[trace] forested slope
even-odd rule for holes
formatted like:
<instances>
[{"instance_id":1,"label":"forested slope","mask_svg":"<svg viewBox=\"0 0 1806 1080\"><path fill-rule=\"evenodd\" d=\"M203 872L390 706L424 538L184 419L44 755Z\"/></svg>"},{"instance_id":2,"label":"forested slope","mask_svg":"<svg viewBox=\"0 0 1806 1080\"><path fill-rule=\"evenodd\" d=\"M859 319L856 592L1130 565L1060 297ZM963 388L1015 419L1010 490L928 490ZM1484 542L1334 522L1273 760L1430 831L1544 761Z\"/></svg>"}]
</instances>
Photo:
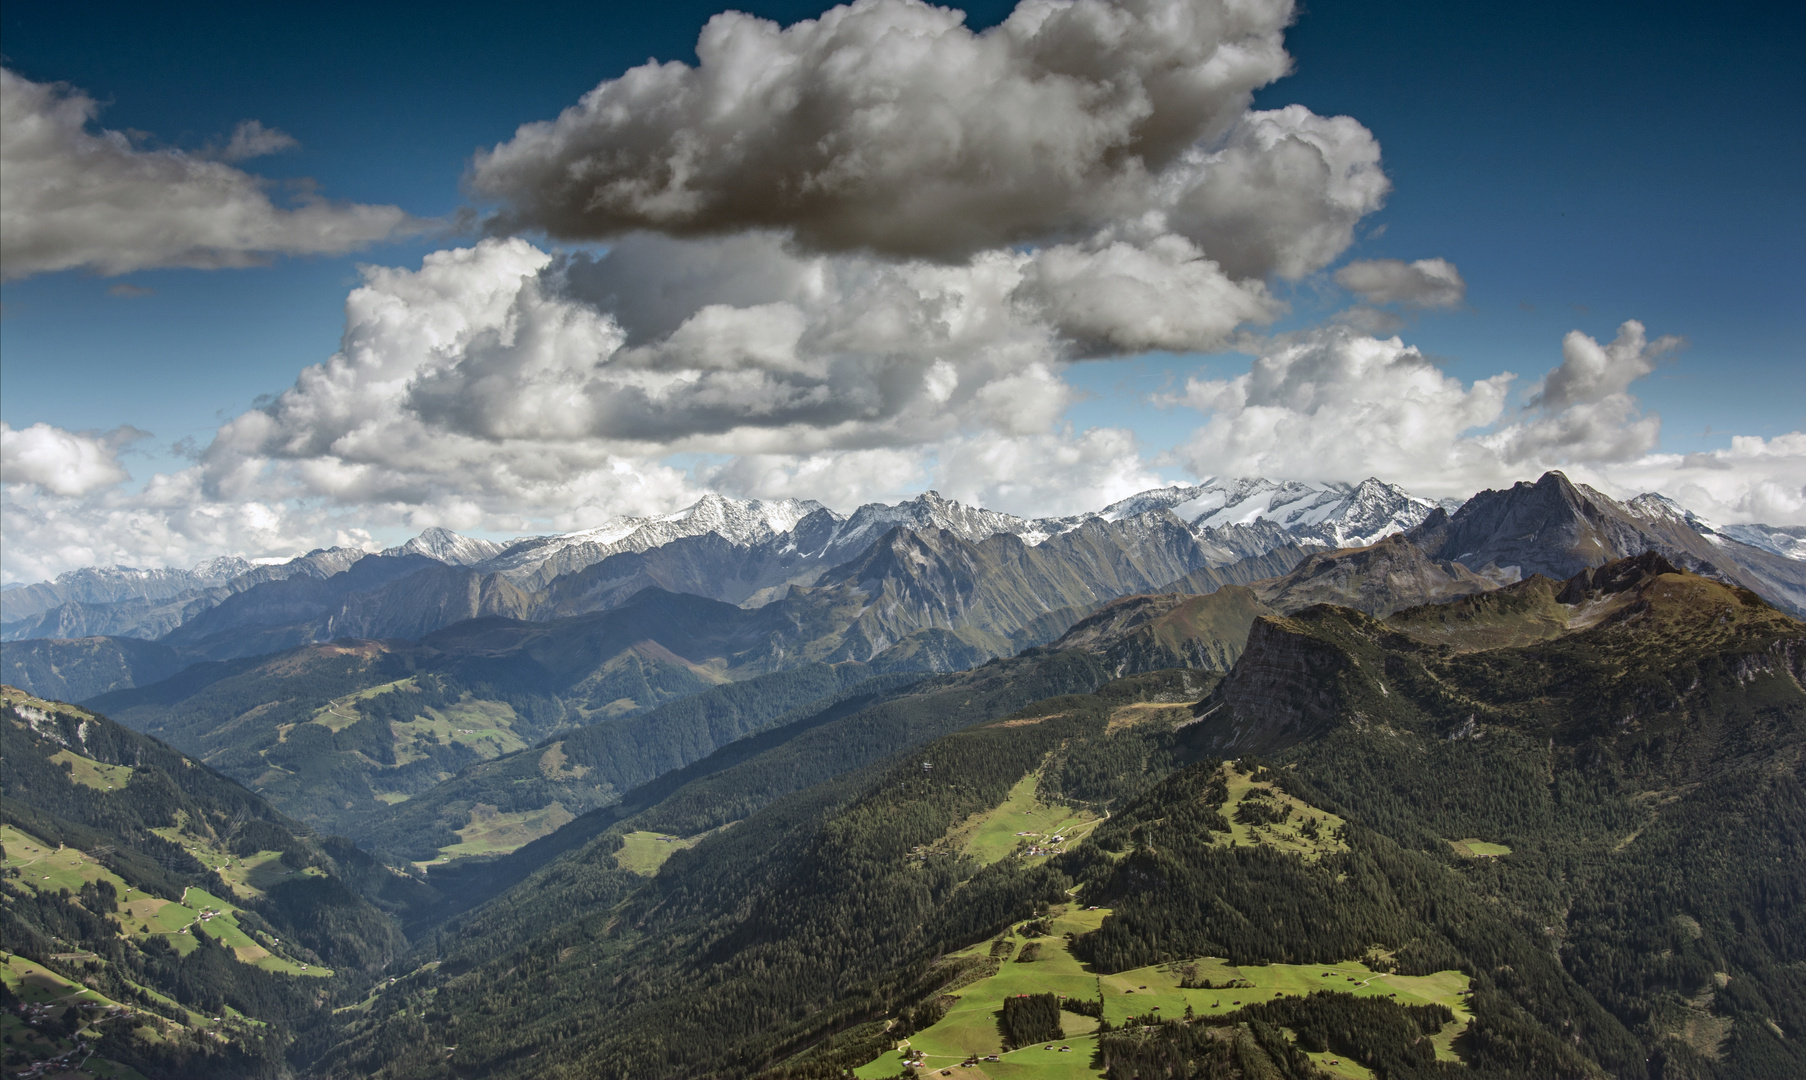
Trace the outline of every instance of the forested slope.
<instances>
[{"instance_id":1,"label":"forested slope","mask_svg":"<svg viewBox=\"0 0 1806 1080\"><path fill-rule=\"evenodd\" d=\"M355 997L404 946L394 914L424 897L425 887L389 872L343 839L316 839L252 793L162 744L80 708L38 699L6 686L0 714L0 820L6 868L0 883L0 940L5 941L7 995L50 1005L39 1013L38 1034L8 1027L9 1056L49 1056L48 1035L67 1047L78 1034L107 1058L154 1077L281 1075L289 1053L305 1054L327 1025L332 1001Z\"/></svg>"},{"instance_id":2,"label":"forested slope","mask_svg":"<svg viewBox=\"0 0 1806 1080\"><path fill-rule=\"evenodd\" d=\"M1197 673L1155 674L1039 701L870 766L788 793L726 768L562 855L425 947L444 962L385 991L322 1065L333 1075L647 1076L830 1075L877 1060L997 967L969 947L1054 907L1101 905L1102 922L1069 943L1098 976L1209 957L1248 969L1347 964L1404 978L1454 972L1472 988L1459 1022L1337 996L1285 998L1194 1020L1173 1015L1091 1035L1092 1069L1123 1077L1156 1066L1198 1076L1310 1075L1284 1048L1294 1037L1394 1077L1443 1075L1452 1065L1428 1051L1425 1031L1456 1022L1462 1076L1781 1077L1806 1069L1802 1055L1806 806L1797 773L1806 735L1806 629L1749 594L1646 558L1380 620L1327 606L1263 620L1231 674L1193 706L1169 702ZM671 855L650 881L612 862L630 828L699 840ZM1042 811L1078 825L1050 848L1010 835L1011 815ZM735 799L759 789L776 795L760 808ZM456 1046L448 1060L419 1053L429 1045ZM780 756L755 771L781 777Z\"/></svg>"}]
</instances>

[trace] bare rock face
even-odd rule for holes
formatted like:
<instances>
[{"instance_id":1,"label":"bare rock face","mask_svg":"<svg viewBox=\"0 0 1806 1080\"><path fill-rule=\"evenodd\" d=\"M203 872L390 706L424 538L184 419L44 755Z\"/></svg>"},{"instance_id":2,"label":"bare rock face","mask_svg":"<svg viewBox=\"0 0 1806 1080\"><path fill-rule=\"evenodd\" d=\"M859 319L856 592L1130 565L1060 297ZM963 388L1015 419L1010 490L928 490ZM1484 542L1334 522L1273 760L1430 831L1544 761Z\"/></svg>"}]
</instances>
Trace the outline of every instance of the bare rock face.
<instances>
[{"instance_id":1,"label":"bare rock face","mask_svg":"<svg viewBox=\"0 0 1806 1080\"><path fill-rule=\"evenodd\" d=\"M1080 649L1101 657L1115 678L1171 668L1191 668L1208 671L1227 672L1244 650L1251 628L1261 616L1274 613L1247 587L1230 585L1207 595L1164 594L1131 596L1115 601L1078 623L1052 646L1057 649Z\"/></svg>"},{"instance_id":2,"label":"bare rock face","mask_svg":"<svg viewBox=\"0 0 1806 1080\"><path fill-rule=\"evenodd\" d=\"M1574 485L1560 472L1550 471L1533 484L1522 482L1504 491L1481 491L1452 515L1438 510L1405 535L1434 559L1458 563L1486 574L1492 567L1508 576L1527 577L1539 573L1561 582L1586 569L1652 550L1682 569L1752 589L1775 605L1799 615L1806 612L1806 562L1747 544L1700 521L1660 496L1645 495L1624 504L1584 485Z\"/></svg>"},{"instance_id":3,"label":"bare rock face","mask_svg":"<svg viewBox=\"0 0 1806 1080\"><path fill-rule=\"evenodd\" d=\"M1198 720L1208 725L1194 734L1211 754L1230 757L1239 752L1264 752L1308 737L1328 728L1344 710L1345 682L1354 669L1350 654L1283 616L1269 616L1253 622L1244 653L1212 694L1193 708Z\"/></svg>"},{"instance_id":4,"label":"bare rock face","mask_svg":"<svg viewBox=\"0 0 1806 1080\"><path fill-rule=\"evenodd\" d=\"M1515 568L1522 578L1537 573L1562 581L1581 570L1647 549L1649 537L1605 495L1573 485L1562 472L1550 471L1534 483L1521 482L1506 491L1482 491L1444 522L1434 515L1410 534L1433 558L1457 562L1476 570L1484 567Z\"/></svg>"},{"instance_id":5,"label":"bare rock face","mask_svg":"<svg viewBox=\"0 0 1806 1080\"><path fill-rule=\"evenodd\" d=\"M1592 595L1621 593L1636 588L1653 576L1679 573L1678 569L1660 554L1650 551L1634 557L1613 562L1593 569L1580 571L1566 582L1556 599L1561 603L1571 605L1582 603Z\"/></svg>"},{"instance_id":6,"label":"bare rock face","mask_svg":"<svg viewBox=\"0 0 1806 1080\"><path fill-rule=\"evenodd\" d=\"M1339 550L1311 555L1285 576L1256 584L1256 592L1274 610L1290 613L1321 603L1352 608L1376 617L1423 604L1441 603L1509 583L1500 574L1483 575L1455 562L1433 559L1404 536L1396 534L1368 547Z\"/></svg>"}]
</instances>

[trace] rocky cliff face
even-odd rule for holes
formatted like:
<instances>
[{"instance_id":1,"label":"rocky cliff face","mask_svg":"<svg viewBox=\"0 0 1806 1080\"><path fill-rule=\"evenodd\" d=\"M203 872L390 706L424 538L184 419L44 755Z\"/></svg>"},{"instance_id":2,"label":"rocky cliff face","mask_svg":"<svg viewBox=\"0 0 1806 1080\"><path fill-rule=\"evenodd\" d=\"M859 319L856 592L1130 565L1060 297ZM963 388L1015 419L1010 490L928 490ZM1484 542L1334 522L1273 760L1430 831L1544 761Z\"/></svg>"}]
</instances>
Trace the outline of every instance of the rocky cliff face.
<instances>
[{"instance_id":1,"label":"rocky cliff face","mask_svg":"<svg viewBox=\"0 0 1806 1080\"><path fill-rule=\"evenodd\" d=\"M1080 649L1101 657L1115 678L1175 667L1227 672L1242 653L1254 623L1260 616L1274 614L1248 587L1231 585L1207 595L1138 595L1115 600L1077 624L1051 646L1057 649Z\"/></svg>"},{"instance_id":2,"label":"rocky cliff face","mask_svg":"<svg viewBox=\"0 0 1806 1080\"><path fill-rule=\"evenodd\" d=\"M1505 491L1481 491L1451 516L1439 510L1406 535L1434 559L1452 561L1483 572L1489 566L1524 578L1537 573L1563 581L1582 570L1648 551L1655 551L1679 567L1747 587L1794 614L1806 613L1806 562L1775 554L1719 534L1661 496L1644 495L1626 505L1584 485L1574 485L1561 472L1551 471L1533 483L1520 483Z\"/></svg>"},{"instance_id":3,"label":"rocky cliff face","mask_svg":"<svg viewBox=\"0 0 1806 1080\"><path fill-rule=\"evenodd\" d=\"M1316 604L1333 604L1358 610L1377 617L1422 604L1443 602L1505 584L1504 575L1483 576L1456 562L1433 560L1403 536L1396 534L1368 547L1311 554L1285 576L1256 584L1256 592L1264 602L1280 612L1295 612Z\"/></svg>"},{"instance_id":4,"label":"rocky cliff face","mask_svg":"<svg viewBox=\"0 0 1806 1080\"><path fill-rule=\"evenodd\" d=\"M1227 676L1209 696L1193 708L1199 724L1188 738L1212 754L1222 757L1267 752L1323 731L1347 711L1348 681L1356 675L1355 659L1334 643L1310 632L1306 625L1281 616L1265 616L1253 622L1245 649Z\"/></svg>"}]
</instances>

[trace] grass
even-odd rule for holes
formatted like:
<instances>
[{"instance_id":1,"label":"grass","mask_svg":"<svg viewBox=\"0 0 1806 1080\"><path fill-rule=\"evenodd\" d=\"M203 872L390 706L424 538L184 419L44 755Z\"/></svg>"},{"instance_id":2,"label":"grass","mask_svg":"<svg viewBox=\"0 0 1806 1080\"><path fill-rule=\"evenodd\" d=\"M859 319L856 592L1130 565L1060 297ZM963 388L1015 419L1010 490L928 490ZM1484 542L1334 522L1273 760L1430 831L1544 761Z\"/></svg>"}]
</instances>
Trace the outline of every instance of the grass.
<instances>
[{"instance_id":1,"label":"grass","mask_svg":"<svg viewBox=\"0 0 1806 1080\"><path fill-rule=\"evenodd\" d=\"M357 722L361 717L355 707L355 703L392 690L411 689L415 684L414 676L370 687L331 701L324 707L316 711L309 722L320 724L336 733Z\"/></svg>"},{"instance_id":2,"label":"grass","mask_svg":"<svg viewBox=\"0 0 1806 1080\"><path fill-rule=\"evenodd\" d=\"M69 767L69 777L75 783L99 790L120 790L124 788L134 770L130 767L105 764L64 749L48 758L52 763Z\"/></svg>"},{"instance_id":3,"label":"grass","mask_svg":"<svg viewBox=\"0 0 1806 1080\"><path fill-rule=\"evenodd\" d=\"M1050 914L1052 935L1027 939L1016 929L1006 936L1014 954L1030 940L1040 943L1040 959L1027 964L1005 959L996 974L954 992L958 1000L942 1019L854 1072L864 1080L879 1080L900 1072L905 1050L921 1051L926 1076L953 1067L961 1078L994 1077L1004 1080L1058 1080L1099 1075L1090 1065L1095 1046L1095 1020L1063 1012L1064 1038L1054 1045L1072 1047L1071 1053L1045 1050L1045 1044L1004 1052L996 1018L1004 998L1017 993L1051 993L1104 1001L1104 1017L1119 1028L1137 1017L1183 1017L1188 1006L1199 1016L1222 1013L1282 996L1302 996L1322 990L1395 1000L1402 1005L1443 1004L1457 1017L1432 1039L1438 1060L1459 1061L1451 1045L1472 1019L1466 1007L1469 977L1453 970L1422 977L1387 975L1363 964L1234 966L1215 958L1159 965L1113 974L1095 974L1070 955L1063 934L1095 930L1111 912L1070 908ZM1354 1080L1370 1080L1371 1072L1357 1063L1333 1053L1309 1055L1326 1074ZM1250 987L1227 990L1184 989L1179 984L1189 978L1216 982L1245 981ZM1000 1054L999 1062L982 1062L974 1069L956 1069L967 1057ZM990 941L955 955L989 956Z\"/></svg>"},{"instance_id":4,"label":"grass","mask_svg":"<svg viewBox=\"0 0 1806 1080\"><path fill-rule=\"evenodd\" d=\"M1111 712L1106 728L1106 732L1114 732L1125 728L1153 722L1163 722L1171 725L1191 720L1190 705L1155 702L1140 702L1119 706Z\"/></svg>"},{"instance_id":5,"label":"grass","mask_svg":"<svg viewBox=\"0 0 1806 1080\"><path fill-rule=\"evenodd\" d=\"M988 866L1032 844L1044 845L1054 834L1065 837L1062 847L1070 847L1102 819L1089 811L1044 803L1037 795L1038 776L1031 773L1013 786L1004 802L995 808L974 815L953 829L948 838L953 846Z\"/></svg>"},{"instance_id":6,"label":"grass","mask_svg":"<svg viewBox=\"0 0 1806 1080\"><path fill-rule=\"evenodd\" d=\"M404 766L425 756L415 744L437 742L463 744L487 760L525 748L527 743L514 732L513 726L518 719L511 706L506 703L466 698L443 709L423 708L409 722L392 721L397 765Z\"/></svg>"},{"instance_id":7,"label":"grass","mask_svg":"<svg viewBox=\"0 0 1806 1080\"><path fill-rule=\"evenodd\" d=\"M504 854L552 832L573 820L575 816L555 801L550 806L530 811L502 813L496 806L477 802L471 809L469 823L457 831L462 842L441 848L442 857L447 858L492 854Z\"/></svg>"},{"instance_id":8,"label":"grass","mask_svg":"<svg viewBox=\"0 0 1806 1080\"><path fill-rule=\"evenodd\" d=\"M644 876L653 876L674 851L695 845L699 838L683 839L663 834L641 830L626 834L623 838L625 842L622 848L614 856L619 867Z\"/></svg>"},{"instance_id":9,"label":"grass","mask_svg":"<svg viewBox=\"0 0 1806 1080\"><path fill-rule=\"evenodd\" d=\"M0 843L6 848L5 868L19 870L18 882L36 891L68 890L76 894L86 882L108 881L118 896L116 911L124 937L162 936L184 956L197 948L196 933L223 941L241 961L267 970L307 976L330 977L332 970L315 965L309 966L276 954L245 932L237 922L238 907L199 888L188 887L181 898L158 897L130 885L87 853L73 848L56 848L12 825L0 825ZM212 867L237 874L256 893L291 872L281 866L279 852L262 852L238 862L211 848L200 846L174 828L158 830L159 834L167 833ZM201 919L203 911L218 913Z\"/></svg>"},{"instance_id":10,"label":"grass","mask_svg":"<svg viewBox=\"0 0 1806 1080\"><path fill-rule=\"evenodd\" d=\"M77 1003L92 1003L106 1008L124 1007L97 992L75 983L23 957L13 955L0 964L0 979L27 1004L50 1006L58 1014ZM12 1012L0 1013L0 1034L8 1051L21 1051L32 1061L60 1056L74 1046L69 1040L56 1039L34 1029ZM128 1066L99 1056L91 1056L82 1065L88 1074L113 1080L144 1080L142 1074ZM99 1046L105 1047L107 1035L99 1038ZM90 1039L95 1033L89 1029Z\"/></svg>"},{"instance_id":11,"label":"grass","mask_svg":"<svg viewBox=\"0 0 1806 1080\"><path fill-rule=\"evenodd\" d=\"M1071 1052L1047 1051L1042 1044L1005 1053L996 1017L1004 998L1015 994L1052 992L1070 997L1097 998L1098 978L1070 955L1063 933L1083 933L1100 925L1107 911L1068 910L1052 915L1051 936L1029 938L1011 932L1012 955L1030 940L1040 943L1040 958L1031 963L1002 962L997 974L954 992L958 1000L939 1022L903 1041L902 1045L922 1052L927 1074L936 1076L942 1068L954 1067L971 1055L999 1054L1002 1060L955 1072L957 1076L1061 1080L1098 1075L1089 1065L1095 1051L1095 1020L1068 1013L1061 1014L1066 1037L1054 1045L1071 1046ZM901 1052L894 1050L856 1070L854 1074L868 1080L895 1075L901 1068ZM956 955L989 955L990 941Z\"/></svg>"},{"instance_id":12,"label":"grass","mask_svg":"<svg viewBox=\"0 0 1806 1080\"><path fill-rule=\"evenodd\" d=\"M1347 852L1347 845L1333 836L1345 823L1340 817L1309 805L1279 790L1270 782L1254 782L1251 774L1238 771L1232 764L1223 765L1229 795L1220 812L1232 825L1228 835L1213 833L1213 842L1224 845L1247 845L1261 844L1278 850L1292 852L1314 862L1324 854ZM1287 819L1276 824L1251 826L1236 821L1236 813L1244 798L1255 789L1262 789L1274 803L1292 811ZM1314 841L1299 831L1306 819L1316 819L1318 826L1318 836Z\"/></svg>"},{"instance_id":13,"label":"grass","mask_svg":"<svg viewBox=\"0 0 1806 1080\"><path fill-rule=\"evenodd\" d=\"M1448 841L1456 853L1466 857L1498 857L1512 854L1512 849L1507 845L1483 841L1475 838L1468 838L1458 841Z\"/></svg>"}]
</instances>

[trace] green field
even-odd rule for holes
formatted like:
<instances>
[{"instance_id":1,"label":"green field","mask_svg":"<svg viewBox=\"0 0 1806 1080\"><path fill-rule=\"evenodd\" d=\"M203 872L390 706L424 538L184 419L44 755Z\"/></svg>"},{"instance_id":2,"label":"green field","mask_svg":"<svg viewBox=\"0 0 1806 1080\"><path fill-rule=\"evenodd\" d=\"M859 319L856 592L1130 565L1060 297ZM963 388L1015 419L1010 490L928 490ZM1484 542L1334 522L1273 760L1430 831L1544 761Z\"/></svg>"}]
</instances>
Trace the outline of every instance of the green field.
<instances>
[{"instance_id":1,"label":"green field","mask_svg":"<svg viewBox=\"0 0 1806 1080\"><path fill-rule=\"evenodd\" d=\"M327 705L315 711L309 722L321 724L336 733L358 721L362 715L355 703L394 690L410 689L416 684L413 676L370 687L331 701Z\"/></svg>"},{"instance_id":2,"label":"green field","mask_svg":"<svg viewBox=\"0 0 1806 1080\"><path fill-rule=\"evenodd\" d=\"M131 767L105 764L63 749L49 758L52 763L68 766L70 779L76 783L100 790L119 790L124 788L133 771Z\"/></svg>"},{"instance_id":3,"label":"green field","mask_svg":"<svg viewBox=\"0 0 1806 1080\"><path fill-rule=\"evenodd\" d=\"M649 877L654 875L673 852L695 845L698 838L683 839L659 833L641 830L626 834L623 838L626 843L615 854L617 865L624 869Z\"/></svg>"},{"instance_id":4,"label":"green field","mask_svg":"<svg viewBox=\"0 0 1806 1080\"><path fill-rule=\"evenodd\" d=\"M0 964L0 978L25 1003L50 1006L59 1013L70 1006L85 1003L110 1008L120 1006L107 997L73 982L23 957L12 955ZM0 1015L0 1036L9 1050L23 1051L33 1061L57 1056L72 1048L68 1040L53 1038L30 1027L17 1015L7 1012ZM96 1054L83 1064L86 1074L111 1080L145 1080L139 1071ZM102 1036L97 1044L104 1053L108 1037Z\"/></svg>"},{"instance_id":5,"label":"green field","mask_svg":"<svg viewBox=\"0 0 1806 1080\"><path fill-rule=\"evenodd\" d=\"M467 746L486 759L523 749L528 745L513 729L518 719L511 706L504 703L475 699L466 695L460 702L441 709L423 707L413 719L405 722L390 722L394 734L397 766L404 766L425 756L415 745L426 742L460 743Z\"/></svg>"},{"instance_id":6,"label":"green field","mask_svg":"<svg viewBox=\"0 0 1806 1080\"><path fill-rule=\"evenodd\" d=\"M1038 775L1030 774L1013 786L1007 799L996 808L974 815L952 831L950 838L958 849L988 866L1031 844L1045 846L1055 834L1065 837L1062 848L1072 846L1101 819L1089 811L1044 803L1037 796Z\"/></svg>"},{"instance_id":7,"label":"green field","mask_svg":"<svg viewBox=\"0 0 1806 1080\"><path fill-rule=\"evenodd\" d=\"M1483 841L1475 838L1468 838L1458 841L1448 841L1456 853L1466 857L1498 857L1512 854L1512 849L1507 845Z\"/></svg>"},{"instance_id":8,"label":"green field","mask_svg":"<svg viewBox=\"0 0 1806 1080\"><path fill-rule=\"evenodd\" d=\"M1003 960L996 974L954 992L958 1000L942 1019L854 1072L864 1080L881 1080L901 1072L906 1052L919 1051L926 1076L952 1068L955 1076L1031 1080L1062 1080L1099 1075L1092 1067L1097 1021L1071 1013L1062 1013L1064 1036L1050 1052L1046 1043L1004 1052L997 1020L1003 999L1016 994L1045 993L1104 1001L1104 1016L1115 1028L1129 1025L1137 1017L1184 1017L1188 1006L1196 1016L1223 1012L1284 996L1301 996L1321 990L1392 999L1403 1005L1434 1003L1447 1005L1457 1018L1433 1039L1439 1060L1458 1061L1450 1046L1472 1019L1465 1006L1469 977L1454 970L1421 977L1385 975L1363 964L1234 966L1209 958L1099 976L1070 955L1063 934L1095 930L1111 912L1104 909L1057 909L1050 916L1051 936L1028 938L1017 927L1007 937L1012 958ZM1355 1062L1328 1053L1310 1055L1328 1075L1367 1080L1371 1073ZM1224 990L1182 989L1179 984L1189 977L1192 981L1247 982L1250 987ZM1040 945L1039 958L1027 964L1012 959L1031 940ZM1001 1058L966 1069L956 1068L969 1056ZM991 941L954 955L990 956Z\"/></svg>"},{"instance_id":9,"label":"green field","mask_svg":"<svg viewBox=\"0 0 1806 1080\"><path fill-rule=\"evenodd\" d=\"M1223 768L1229 795L1220 812L1232 825L1228 835L1212 834L1216 843L1231 845L1261 844L1280 850L1298 854L1309 860L1315 860L1324 854L1347 852L1347 845L1333 836L1345 823L1340 817L1309 805L1278 789L1270 782L1255 782L1250 774L1241 772L1226 762ZM1236 821L1236 814L1244 799L1255 789L1261 789L1274 804L1291 811L1286 820L1275 824L1249 825ZM1313 818L1319 831L1316 840L1305 836L1301 830L1305 822Z\"/></svg>"},{"instance_id":10,"label":"green field","mask_svg":"<svg viewBox=\"0 0 1806 1080\"><path fill-rule=\"evenodd\" d=\"M198 888L188 888L180 899L157 897L132 887L88 854L77 849L54 847L12 825L0 825L0 842L6 850L5 868L18 870L20 883L35 890L79 890L87 882L108 881L118 894L116 913L125 936L163 935L183 956L195 949L197 932L224 942L241 961L268 970L308 976L331 976L331 969L307 965L276 954L245 932L236 921L237 906ZM225 876L228 869L251 887L266 886L292 872L282 867L279 852L265 852L237 861L211 848L201 847L176 829L167 830L170 835Z\"/></svg>"},{"instance_id":11,"label":"green field","mask_svg":"<svg viewBox=\"0 0 1806 1080\"><path fill-rule=\"evenodd\" d=\"M441 861L464 856L507 853L542 836L548 835L573 820L575 816L555 801L551 806L530 811L502 813L493 805L478 803L471 809L469 822L457 831L462 840L458 843L441 848Z\"/></svg>"}]
</instances>

